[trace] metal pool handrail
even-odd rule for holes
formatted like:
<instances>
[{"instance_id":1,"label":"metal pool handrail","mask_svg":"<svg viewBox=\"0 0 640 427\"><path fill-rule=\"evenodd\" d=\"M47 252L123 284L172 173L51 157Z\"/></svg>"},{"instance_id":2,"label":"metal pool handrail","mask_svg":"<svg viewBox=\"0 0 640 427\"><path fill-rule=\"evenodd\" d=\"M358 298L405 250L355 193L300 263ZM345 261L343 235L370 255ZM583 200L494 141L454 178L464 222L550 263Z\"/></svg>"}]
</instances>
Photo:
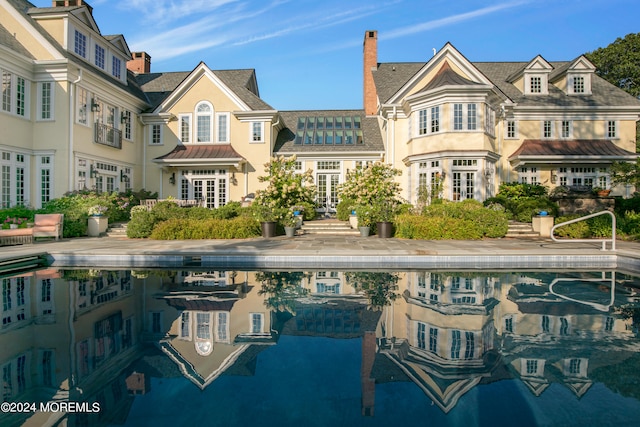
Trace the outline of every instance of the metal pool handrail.
<instances>
[{"instance_id":1,"label":"metal pool handrail","mask_svg":"<svg viewBox=\"0 0 640 427\"><path fill-rule=\"evenodd\" d=\"M611 306L613 306L615 298L615 272L612 273L610 280L611 287L610 294L610 300L609 304L604 304L579 300L560 294L553 290L554 285L560 282L589 282L602 283L607 281L604 271L602 274L602 279L585 279L563 278L557 278L552 281L549 286L549 290L551 294L559 297L568 301L574 302L590 306L599 311L608 312Z\"/></svg>"},{"instance_id":2,"label":"metal pool handrail","mask_svg":"<svg viewBox=\"0 0 640 427\"><path fill-rule=\"evenodd\" d=\"M602 242L602 251L606 250L606 244L609 240L611 243L611 250L615 250L616 234L616 218L613 212L607 210L595 213L554 225L550 231L550 235L551 239L555 242ZM611 215L612 219L612 235L610 239L563 239L559 240L554 237L554 232L557 228L561 226L570 224L595 217L603 214L607 214Z\"/></svg>"}]
</instances>

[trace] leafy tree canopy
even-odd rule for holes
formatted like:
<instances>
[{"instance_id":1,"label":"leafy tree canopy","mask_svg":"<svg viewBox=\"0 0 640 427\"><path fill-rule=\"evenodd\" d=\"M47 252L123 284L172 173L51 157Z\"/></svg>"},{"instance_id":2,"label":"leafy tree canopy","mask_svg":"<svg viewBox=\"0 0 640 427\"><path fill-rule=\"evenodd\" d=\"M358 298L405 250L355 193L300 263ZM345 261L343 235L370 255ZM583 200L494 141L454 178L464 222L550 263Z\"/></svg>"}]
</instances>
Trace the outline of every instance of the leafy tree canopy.
<instances>
[{"instance_id":1,"label":"leafy tree canopy","mask_svg":"<svg viewBox=\"0 0 640 427\"><path fill-rule=\"evenodd\" d=\"M599 48L592 52L586 53L585 56L597 67L596 74L613 84L617 86L636 97L640 97L640 33L631 33L622 38L617 38L614 42L603 48Z\"/></svg>"}]
</instances>

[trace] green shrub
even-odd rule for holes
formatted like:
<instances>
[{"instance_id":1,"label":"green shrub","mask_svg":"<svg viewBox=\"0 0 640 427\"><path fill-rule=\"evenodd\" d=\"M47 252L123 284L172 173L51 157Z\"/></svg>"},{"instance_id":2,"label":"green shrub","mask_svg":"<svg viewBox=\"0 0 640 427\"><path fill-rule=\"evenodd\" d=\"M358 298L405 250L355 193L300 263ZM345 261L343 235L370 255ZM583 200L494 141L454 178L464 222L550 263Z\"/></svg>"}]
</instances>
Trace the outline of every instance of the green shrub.
<instances>
[{"instance_id":1,"label":"green shrub","mask_svg":"<svg viewBox=\"0 0 640 427\"><path fill-rule=\"evenodd\" d=\"M156 219L155 215L151 212L145 210L141 210L134 213L133 214L127 226L127 237L132 238L147 238L151 233L156 223Z\"/></svg>"},{"instance_id":2,"label":"green shrub","mask_svg":"<svg viewBox=\"0 0 640 427\"><path fill-rule=\"evenodd\" d=\"M355 210L356 204L354 200L349 198L345 198L338 203L336 207L336 216L338 220L345 221L349 220L352 210Z\"/></svg>"},{"instance_id":3,"label":"green shrub","mask_svg":"<svg viewBox=\"0 0 640 427\"><path fill-rule=\"evenodd\" d=\"M156 240L175 240L198 239L236 239L257 237L261 235L260 225L253 219L248 217L237 217L230 219L215 219L201 220L189 219L185 220L179 219L171 219L160 223L155 226L149 237Z\"/></svg>"},{"instance_id":4,"label":"green shrub","mask_svg":"<svg viewBox=\"0 0 640 427\"><path fill-rule=\"evenodd\" d=\"M556 204L547 198L535 197L537 198L529 198L516 200L508 204L515 220L521 222L531 222L533 216L538 214L541 211L547 211L551 216L556 216L558 208Z\"/></svg>"},{"instance_id":5,"label":"green shrub","mask_svg":"<svg viewBox=\"0 0 640 427\"><path fill-rule=\"evenodd\" d=\"M548 196L548 188L542 185L514 182L512 183L504 183L500 184L497 196L512 200L517 200L523 198L527 198Z\"/></svg>"},{"instance_id":6,"label":"green shrub","mask_svg":"<svg viewBox=\"0 0 640 427\"><path fill-rule=\"evenodd\" d=\"M590 236L589 226L586 221L580 221L575 223L571 224L564 225L556 229L554 233L556 236L561 237L578 239L582 239L589 238ZM555 219L555 224L559 224L580 217L580 215L572 215L566 216L559 217Z\"/></svg>"},{"instance_id":7,"label":"green shrub","mask_svg":"<svg viewBox=\"0 0 640 427\"><path fill-rule=\"evenodd\" d=\"M171 219L183 219L187 218L188 213L188 209L182 208L175 202L168 200L156 203L152 208L151 211L157 219L157 221L163 221Z\"/></svg>"},{"instance_id":8,"label":"green shrub","mask_svg":"<svg viewBox=\"0 0 640 427\"><path fill-rule=\"evenodd\" d=\"M626 211L623 216L621 216L618 222L618 227L622 233L628 236L636 239L640 239L640 213L636 213L635 211Z\"/></svg>"},{"instance_id":9,"label":"green shrub","mask_svg":"<svg viewBox=\"0 0 640 427\"><path fill-rule=\"evenodd\" d=\"M467 200L455 203L446 201L440 204L433 204L424 208L421 215L406 213L397 216L395 221L396 237L415 239L426 239L433 240L448 239L471 240L486 237L502 237L506 234L508 227L508 220L506 214L501 210L485 208L479 202L472 200Z\"/></svg>"}]
</instances>

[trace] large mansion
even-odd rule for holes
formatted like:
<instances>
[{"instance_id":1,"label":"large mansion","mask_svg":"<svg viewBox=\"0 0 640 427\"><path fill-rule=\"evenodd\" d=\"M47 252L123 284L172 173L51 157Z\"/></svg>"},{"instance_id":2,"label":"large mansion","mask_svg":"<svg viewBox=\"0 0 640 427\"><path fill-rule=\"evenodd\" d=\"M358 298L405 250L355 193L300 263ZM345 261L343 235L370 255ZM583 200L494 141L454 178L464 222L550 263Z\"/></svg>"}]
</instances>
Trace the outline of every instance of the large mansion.
<instances>
[{"instance_id":1,"label":"large mansion","mask_svg":"<svg viewBox=\"0 0 640 427\"><path fill-rule=\"evenodd\" d=\"M260 98L255 70L211 70L204 62L187 72L151 72L151 58L146 52L131 52L123 35L102 35L89 6L82 0L52 0L52 7L39 8L24 0L0 0L0 70L2 74L2 108L0 112L1 207L23 204L35 207L73 190L122 191L126 189L157 191L160 198L199 200L211 208L242 199L265 185L257 180L272 155L297 156L300 170L313 169L319 208L332 210L337 202L336 189L349 171L373 161L381 161L401 170L402 198L415 203L418 187L443 178L443 196L453 201L468 198L483 200L496 194L499 183L518 181L553 186L564 185L611 187L608 171L613 161L636 162L636 122L640 115L640 101L596 75L594 67L584 55L567 62L549 62L539 55L527 62L471 62L449 42L424 63L378 63L376 30L364 34L363 65L364 100L362 110L280 111ZM616 187L613 194L628 196L633 189Z\"/></svg>"}]
</instances>

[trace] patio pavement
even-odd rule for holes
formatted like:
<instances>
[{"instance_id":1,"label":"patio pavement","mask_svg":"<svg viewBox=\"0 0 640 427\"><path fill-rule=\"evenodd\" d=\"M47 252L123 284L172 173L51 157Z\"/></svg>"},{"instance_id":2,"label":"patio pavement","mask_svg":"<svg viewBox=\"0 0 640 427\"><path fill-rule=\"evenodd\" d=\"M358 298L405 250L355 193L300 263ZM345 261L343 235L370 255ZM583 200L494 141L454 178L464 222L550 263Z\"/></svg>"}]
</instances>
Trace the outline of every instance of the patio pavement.
<instances>
[{"instance_id":1,"label":"patio pavement","mask_svg":"<svg viewBox=\"0 0 640 427\"><path fill-rule=\"evenodd\" d=\"M503 269L513 265L514 260L521 260L524 267L542 268L550 263L559 268L578 261L583 265L615 268L621 258L629 262L632 270L640 270L640 242L616 242L616 251L601 251L602 243L564 242L560 243L545 239L505 238L474 241L383 239L375 236L363 237L328 235L303 235L292 238L281 236L267 239L162 241L113 237L85 238L39 241L33 244L0 247L0 262L10 258L47 254L53 265L102 267L111 266L152 266L157 267L183 265L203 266L225 265L270 268L289 266L294 267L300 264L317 264L321 267L358 265L365 267L428 267L455 264L475 266L469 262L503 265Z\"/></svg>"}]
</instances>

